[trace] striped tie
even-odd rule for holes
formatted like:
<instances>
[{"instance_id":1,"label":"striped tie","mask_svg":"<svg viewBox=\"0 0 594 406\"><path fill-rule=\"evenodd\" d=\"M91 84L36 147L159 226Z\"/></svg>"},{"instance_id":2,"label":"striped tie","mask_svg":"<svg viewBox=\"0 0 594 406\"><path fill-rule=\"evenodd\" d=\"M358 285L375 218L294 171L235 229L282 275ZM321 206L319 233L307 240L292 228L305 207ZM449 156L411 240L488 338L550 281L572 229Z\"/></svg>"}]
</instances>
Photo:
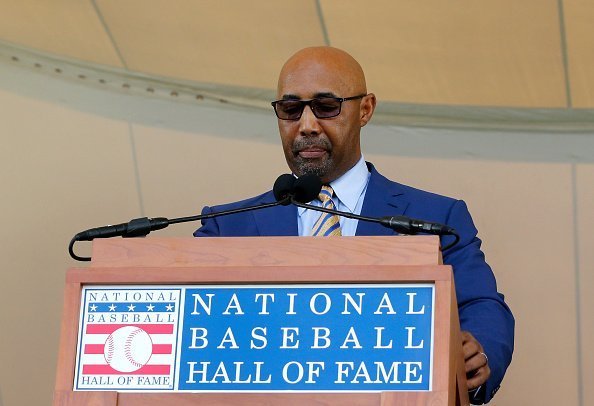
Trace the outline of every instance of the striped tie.
<instances>
[{"instance_id":1,"label":"striped tie","mask_svg":"<svg viewBox=\"0 0 594 406\"><path fill-rule=\"evenodd\" d=\"M328 213L321 213L321 215L313 226L311 236L341 236L341 232L339 220L339 216ZM329 209L336 210L335 206L332 200L332 197L334 193L333 189L327 185L323 185L318 197L318 198L322 203L322 207Z\"/></svg>"}]
</instances>

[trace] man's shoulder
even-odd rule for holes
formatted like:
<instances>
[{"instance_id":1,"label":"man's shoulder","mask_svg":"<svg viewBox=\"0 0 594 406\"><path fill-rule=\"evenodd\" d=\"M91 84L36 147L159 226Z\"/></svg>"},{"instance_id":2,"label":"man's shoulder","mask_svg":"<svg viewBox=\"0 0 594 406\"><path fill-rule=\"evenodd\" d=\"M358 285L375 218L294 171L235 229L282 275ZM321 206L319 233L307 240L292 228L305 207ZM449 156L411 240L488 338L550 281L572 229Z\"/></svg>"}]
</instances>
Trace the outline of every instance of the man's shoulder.
<instances>
[{"instance_id":1,"label":"man's shoulder","mask_svg":"<svg viewBox=\"0 0 594 406\"><path fill-rule=\"evenodd\" d=\"M450 205L459 200L455 198L429 191L391 180L379 173L372 164L368 163L371 171L371 175L369 187L373 193L374 189L382 189L393 196L402 196L409 201L429 201L438 204Z\"/></svg>"},{"instance_id":2,"label":"man's shoulder","mask_svg":"<svg viewBox=\"0 0 594 406\"><path fill-rule=\"evenodd\" d=\"M212 206L205 206L202 211L202 215L209 217L202 220L202 226L194 232L194 236L198 237L229 236L245 236L262 235L259 230L256 224L256 214L261 210L247 210L225 215L221 215L222 212L241 209L245 209L251 207L257 209L259 205L275 202L274 194L270 191L259 195L239 201ZM267 208L267 212L278 210L278 207ZM260 226L266 226L268 222L264 221Z\"/></svg>"},{"instance_id":3,"label":"man's shoulder","mask_svg":"<svg viewBox=\"0 0 594 406\"><path fill-rule=\"evenodd\" d=\"M253 206L260 204L271 203L276 201L272 191L268 191L259 195L242 200L238 201L215 205L210 207L211 210L217 212Z\"/></svg>"}]
</instances>

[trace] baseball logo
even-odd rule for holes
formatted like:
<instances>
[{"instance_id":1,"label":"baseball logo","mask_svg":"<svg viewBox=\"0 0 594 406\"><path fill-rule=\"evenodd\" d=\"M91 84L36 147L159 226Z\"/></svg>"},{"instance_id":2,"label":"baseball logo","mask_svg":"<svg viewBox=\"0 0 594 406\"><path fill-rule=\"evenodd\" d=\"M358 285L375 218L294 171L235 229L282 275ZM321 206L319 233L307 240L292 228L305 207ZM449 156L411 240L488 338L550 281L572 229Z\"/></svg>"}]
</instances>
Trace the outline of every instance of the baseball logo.
<instances>
[{"instance_id":1,"label":"baseball logo","mask_svg":"<svg viewBox=\"0 0 594 406\"><path fill-rule=\"evenodd\" d=\"M149 334L141 328L134 326L125 326L116 330L107 338L104 348L104 356L107 363L114 369L119 372L125 373L137 371L144 366L148 362L152 355L152 347L153 343Z\"/></svg>"}]
</instances>

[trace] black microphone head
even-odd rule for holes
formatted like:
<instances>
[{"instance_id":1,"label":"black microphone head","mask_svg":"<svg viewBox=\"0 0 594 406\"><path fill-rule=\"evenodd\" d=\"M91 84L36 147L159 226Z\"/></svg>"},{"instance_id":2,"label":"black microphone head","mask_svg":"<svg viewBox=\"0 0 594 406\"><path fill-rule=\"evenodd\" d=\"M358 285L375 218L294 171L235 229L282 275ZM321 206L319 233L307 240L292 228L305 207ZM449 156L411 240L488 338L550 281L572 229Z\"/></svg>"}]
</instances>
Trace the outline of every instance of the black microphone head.
<instances>
[{"instance_id":1,"label":"black microphone head","mask_svg":"<svg viewBox=\"0 0 594 406\"><path fill-rule=\"evenodd\" d=\"M322 187L322 183L320 179L317 175L310 174L306 174L298 178L295 182L293 191L295 200L300 203L306 203L311 201L318 197Z\"/></svg>"},{"instance_id":2,"label":"black microphone head","mask_svg":"<svg viewBox=\"0 0 594 406\"><path fill-rule=\"evenodd\" d=\"M282 203L283 205L287 205L291 202L286 198L291 196L293 192L293 188L295 183L297 179L293 175L289 174L283 174L278 177L274 184L273 188L273 192L275 197L277 201L282 201L286 199L287 201Z\"/></svg>"}]
</instances>

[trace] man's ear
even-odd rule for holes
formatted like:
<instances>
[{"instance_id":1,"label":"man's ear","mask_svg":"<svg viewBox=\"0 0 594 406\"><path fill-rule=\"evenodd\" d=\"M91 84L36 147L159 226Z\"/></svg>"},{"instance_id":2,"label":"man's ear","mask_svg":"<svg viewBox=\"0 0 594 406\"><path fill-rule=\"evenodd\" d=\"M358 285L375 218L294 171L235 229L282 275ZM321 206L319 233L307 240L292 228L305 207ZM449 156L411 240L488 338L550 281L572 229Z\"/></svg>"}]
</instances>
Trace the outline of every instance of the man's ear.
<instances>
[{"instance_id":1,"label":"man's ear","mask_svg":"<svg viewBox=\"0 0 594 406\"><path fill-rule=\"evenodd\" d=\"M360 123L361 127L365 126L371 119L375 109L376 103L376 98L373 93L369 93L362 99L360 109Z\"/></svg>"}]
</instances>

